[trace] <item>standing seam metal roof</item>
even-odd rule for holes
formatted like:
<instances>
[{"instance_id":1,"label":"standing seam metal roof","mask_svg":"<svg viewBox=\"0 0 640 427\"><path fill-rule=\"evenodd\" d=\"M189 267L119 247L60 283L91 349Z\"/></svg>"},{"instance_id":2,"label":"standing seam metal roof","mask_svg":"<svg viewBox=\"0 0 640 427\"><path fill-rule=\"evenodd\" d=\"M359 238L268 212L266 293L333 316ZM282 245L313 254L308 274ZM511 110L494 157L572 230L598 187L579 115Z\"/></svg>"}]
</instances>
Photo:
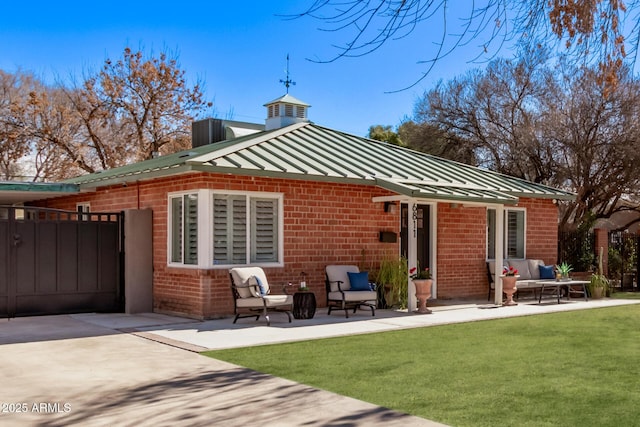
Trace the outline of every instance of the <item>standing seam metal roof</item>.
<instances>
[{"instance_id":1,"label":"standing seam metal roof","mask_svg":"<svg viewBox=\"0 0 640 427\"><path fill-rule=\"evenodd\" d=\"M206 170L244 175L256 175L314 180L320 179L338 182L358 182L381 186L405 196L466 201L478 201L490 203L516 203L518 197L573 199L575 195L565 191L437 157L402 147L352 135L310 123L299 123L280 129L262 132L197 148L151 160L65 181L88 186L106 185L112 182L142 179L147 175L192 170Z\"/></svg>"}]
</instances>

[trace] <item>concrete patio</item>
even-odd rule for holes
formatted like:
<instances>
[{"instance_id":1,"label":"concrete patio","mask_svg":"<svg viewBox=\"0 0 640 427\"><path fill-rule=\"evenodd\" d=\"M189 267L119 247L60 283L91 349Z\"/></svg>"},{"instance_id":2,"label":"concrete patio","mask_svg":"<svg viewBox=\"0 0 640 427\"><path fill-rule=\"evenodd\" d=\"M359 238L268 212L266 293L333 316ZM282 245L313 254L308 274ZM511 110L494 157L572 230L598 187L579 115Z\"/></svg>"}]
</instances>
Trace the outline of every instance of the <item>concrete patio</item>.
<instances>
[{"instance_id":1,"label":"concrete patio","mask_svg":"<svg viewBox=\"0 0 640 427\"><path fill-rule=\"evenodd\" d=\"M549 297L540 304L533 300L526 300L515 306L498 307L485 301L438 301L430 303L433 314L416 314L398 310L377 310L374 318L368 310L361 310L345 319L344 311L335 311L330 315L326 315L326 309L319 309L313 319L295 319L288 324L286 314L276 313L271 315L271 326L267 327L263 317L256 321L252 318L239 319L235 325L232 317L217 320L197 321L154 314L146 314L134 316L111 314L87 314L73 315L79 320L113 329L130 332L143 337L193 351L212 350L270 344L395 330L492 319L614 306L640 303L640 300L601 299L585 301L580 299L563 300L559 305L554 297Z\"/></svg>"}]
</instances>

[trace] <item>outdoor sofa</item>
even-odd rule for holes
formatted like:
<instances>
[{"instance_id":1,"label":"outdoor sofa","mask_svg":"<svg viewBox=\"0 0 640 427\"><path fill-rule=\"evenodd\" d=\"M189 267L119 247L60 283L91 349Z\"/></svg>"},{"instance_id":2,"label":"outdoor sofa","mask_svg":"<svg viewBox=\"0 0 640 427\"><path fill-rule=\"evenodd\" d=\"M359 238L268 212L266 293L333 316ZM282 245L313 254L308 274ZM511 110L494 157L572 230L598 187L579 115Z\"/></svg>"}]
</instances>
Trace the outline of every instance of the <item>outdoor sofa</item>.
<instances>
[{"instance_id":1,"label":"outdoor sofa","mask_svg":"<svg viewBox=\"0 0 640 427\"><path fill-rule=\"evenodd\" d=\"M521 259L519 260L504 260L504 268L512 267L518 271L519 278L516 282L517 292L528 290L533 291L535 297L537 297L537 291L540 287L539 283L544 280L555 280L555 265L545 265L543 261L538 259ZM491 300L491 294L495 289L495 261L487 261L487 270L489 286L488 291L488 300ZM498 274L503 273L501 268Z\"/></svg>"}]
</instances>

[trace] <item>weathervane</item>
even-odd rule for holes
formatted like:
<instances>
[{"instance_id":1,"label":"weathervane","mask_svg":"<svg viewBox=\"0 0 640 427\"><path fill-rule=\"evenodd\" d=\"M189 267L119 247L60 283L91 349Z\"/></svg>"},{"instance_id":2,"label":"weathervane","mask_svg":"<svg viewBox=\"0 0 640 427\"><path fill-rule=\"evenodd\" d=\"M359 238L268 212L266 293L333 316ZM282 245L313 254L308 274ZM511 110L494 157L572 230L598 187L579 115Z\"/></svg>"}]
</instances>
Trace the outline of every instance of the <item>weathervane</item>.
<instances>
[{"instance_id":1,"label":"weathervane","mask_svg":"<svg viewBox=\"0 0 640 427\"><path fill-rule=\"evenodd\" d=\"M280 83L284 84L286 88L286 92L288 95L289 87L294 84L295 86L296 82L292 81L289 76L289 54L287 54L286 60L287 58L286 76L286 80L284 80L280 79Z\"/></svg>"}]
</instances>

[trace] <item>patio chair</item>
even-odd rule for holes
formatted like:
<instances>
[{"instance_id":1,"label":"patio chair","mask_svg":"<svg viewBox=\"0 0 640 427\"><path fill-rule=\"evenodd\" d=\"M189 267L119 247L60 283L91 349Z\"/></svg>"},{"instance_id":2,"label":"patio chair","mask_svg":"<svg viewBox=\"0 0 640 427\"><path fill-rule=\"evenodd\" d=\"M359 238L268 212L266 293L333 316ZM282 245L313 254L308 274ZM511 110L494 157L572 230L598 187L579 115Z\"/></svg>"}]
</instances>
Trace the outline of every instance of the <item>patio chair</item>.
<instances>
[{"instance_id":1,"label":"patio chair","mask_svg":"<svg viewBox=\"0 0 640 427\"><path fill-rule=\"evenodd\" d=\"M374 283L369 282L367 272L360 272L358 267L354 265L329 265L325 267L326 277L326 286L328 314L331 314L332 309L337 308L344 310L347 318L349 317L349 309L353 309L353 313L356 313L357 309L366 307L370 309L374 317L377 299L377 295L376 288Z\"/></svg>"},{"instance_id":2,"label":"patio chair","mask_svg":"<svg viewBox=\"0 0 640 427\"><path fill-rule=\"evenodd\" d=\"M270 321L269 312L282 312L287 315L290 324L292 320L291 312L293 308L293 295L276 295L270 294L270 288L264 271L259 267L237 267L229 270L231 283L231 287L234 300L234 311L235 317L233 323L235 324L239 318L252 317L256 316L256 322L262 314L265 318L268 326L270 326Z\"/></svg>"}]
</instances>

